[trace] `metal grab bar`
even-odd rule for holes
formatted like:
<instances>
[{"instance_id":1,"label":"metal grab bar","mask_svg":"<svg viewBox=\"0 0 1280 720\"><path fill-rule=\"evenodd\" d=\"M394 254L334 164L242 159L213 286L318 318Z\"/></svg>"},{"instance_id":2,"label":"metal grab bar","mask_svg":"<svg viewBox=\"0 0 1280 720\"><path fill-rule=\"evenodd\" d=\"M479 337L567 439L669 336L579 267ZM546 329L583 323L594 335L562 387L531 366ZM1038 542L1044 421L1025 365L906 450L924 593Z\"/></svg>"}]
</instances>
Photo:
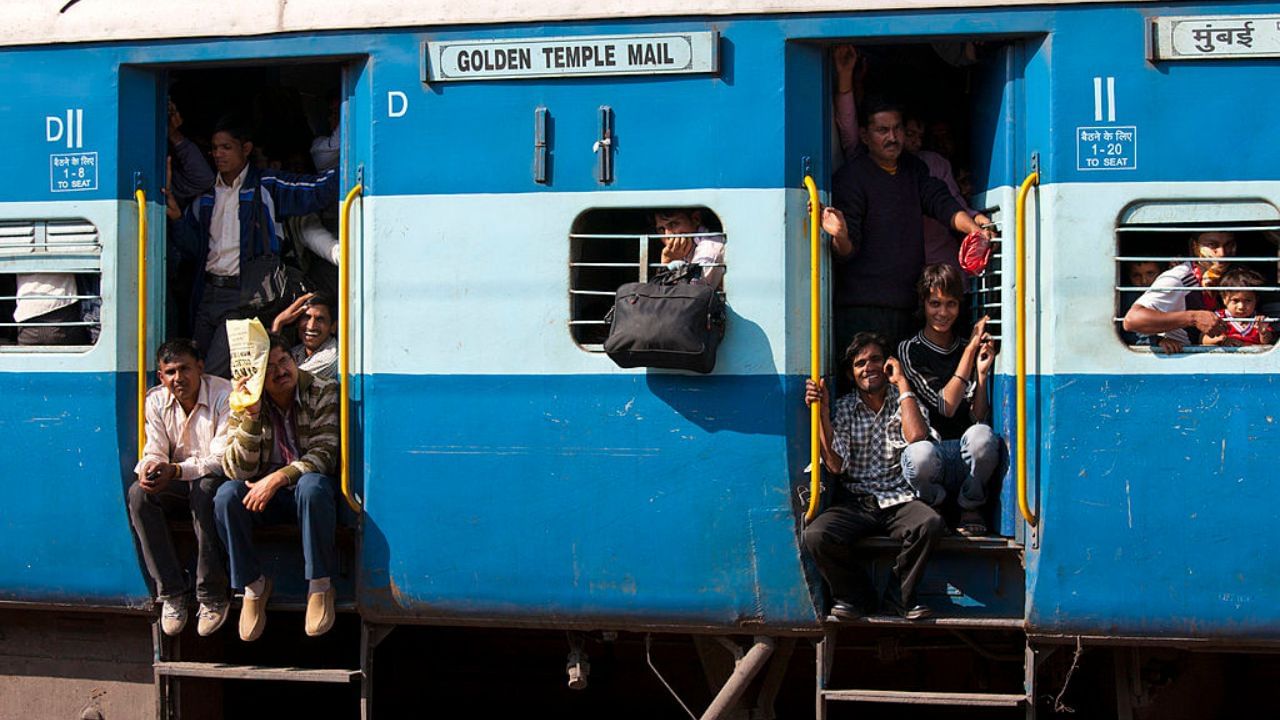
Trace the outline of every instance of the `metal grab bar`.
<instances>
[{"instance_id":1,"label":"metal grab bar","mask_svg":"<svg viewBox=\"0 0 1280 720\"><path fill-rule=\"evenodd\" d=\"M1015 209L1016 219L1015 251L1016 263L1015 290L1016 322L1016 381L1017 463L1016 467L1018 503L1021 514L1027 524L1033 528L1037 525L1038 519L1030 510L1027 493L1027 451L1026 344L1027 340L1026 323L1026 200L1032 186L1038 185L1039 172L1031 172L1019 187Z\"/></svg>"},{"instance_id":2,"label":"metal grab bar","mask_svg":"<svg viewBox=\"0 0 1280 720\"><path fill-rule=\"evenodd\" d=\"M356 184L348 193L342 204L340 213L339 304L339 358L340 398L340 481L343 498L354 513L361 514L363 510L361 502L354 496L350 483L349 449L350 445L349 370L349 339L348 324L350 315L349 290L350 209L355 200L362 192L362 184Z\"/></svg>"},{"instance_id":3,"label":"metal grab bar","mask_svg":"<svg viewBox=\"0 0 1280 720\"><path fill-rule=\"evenodd\" d=\"M137 304L137 395L136 403L137 441L137 454L139 460L143 457L145 445L145 397L147 389L146 375L147 363L146 351L147 337L147 242L146 197L145 191L139 188L134 192L137 208L138 238L137 247L137 281L138 285Z\"/></svg>"},{"instance_id":4,"label":"metal grab bar","mask_svg":"<svg viewBox=\"0 0 1280 720\"><path fill-rule=\"evenodd\" d=\"M816 184L811 176L805 176L804 185L808 192L810 217L810 257L811 369L810 379L816 384L821 379L820 310L820 215L821 209ZM820 456L821 402L810 405L811 436L810 441L810 470L811 478L809 505L804 518L807 523L816 517L820 502L821 484L821 460Z\"/></svg>"}]
</instances>

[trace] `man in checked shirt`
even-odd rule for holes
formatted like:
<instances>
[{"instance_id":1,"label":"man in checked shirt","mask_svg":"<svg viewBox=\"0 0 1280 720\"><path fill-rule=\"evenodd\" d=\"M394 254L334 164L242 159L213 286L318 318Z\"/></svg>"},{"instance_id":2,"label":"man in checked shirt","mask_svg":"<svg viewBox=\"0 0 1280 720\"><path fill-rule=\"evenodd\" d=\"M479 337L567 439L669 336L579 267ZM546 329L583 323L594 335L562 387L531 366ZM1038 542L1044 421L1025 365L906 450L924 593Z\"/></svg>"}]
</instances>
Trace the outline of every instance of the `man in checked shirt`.
<instances>
[{"instance_id":1,"label":"man in checked shirt","mask_svg":"<svg viewBox=\"0 0 1280 720\"><path fill-rule=\"evenodd\" d=\"M859 567L853 551L857 540L882 532L902 542L884 597L884 609L912 621L932 615L930 608L916 602L916 588L939 537L945 532L945 521L927 504L917 499L917 488L934 479L941 471L941 459L934 444L926 410L911 391L909 382L896 359L886 357L886 340L872 333L857 333L845 353L842 364L854 379L854 391L836 401L832 412L824 381L807 381L806 404L820 403L822 463L844 483L834 491L831 504L804 531L803 540L830 588L833 599L831 615L840 620L853 620L877 610L874 587L866 572Z\"/></svg>"}]
</instances>

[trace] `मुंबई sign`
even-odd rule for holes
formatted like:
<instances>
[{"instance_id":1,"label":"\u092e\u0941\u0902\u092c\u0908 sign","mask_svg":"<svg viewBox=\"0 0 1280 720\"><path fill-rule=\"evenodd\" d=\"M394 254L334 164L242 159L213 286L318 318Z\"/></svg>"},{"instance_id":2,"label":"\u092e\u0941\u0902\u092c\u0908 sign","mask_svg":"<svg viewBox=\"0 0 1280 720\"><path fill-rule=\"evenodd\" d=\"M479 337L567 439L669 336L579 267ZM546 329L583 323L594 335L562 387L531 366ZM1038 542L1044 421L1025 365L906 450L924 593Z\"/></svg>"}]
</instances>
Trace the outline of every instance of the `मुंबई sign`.
<instances>
[{"instance_id":1,"label":"\u092e\u0941\u0902\u092c\u0908 sign","mask_svg":"<svg viewBox=\"0 0 1280 720\"><path fill-rule=\"evenodd\" d=\"M710 73L718 72L718 32L701 32L613 36L465 41L429 41L424 45L423 82L589 76Z\"/></svg>"},{"instance_id":2,"label":"\u092e\u0941\u0902\u092c\u0908 sign","mask_svg":"<svg viewBox=\"0 0 1280 720\"><path fill-rule=\"evenodd\" d=\"M1152 20L1152 32L1151 59L1158 61L1208 59L1214 60L1280 57L1280 15L1232 15L1228 16L1203 16L1157 17Z\"/></svg>"}]
</instances>

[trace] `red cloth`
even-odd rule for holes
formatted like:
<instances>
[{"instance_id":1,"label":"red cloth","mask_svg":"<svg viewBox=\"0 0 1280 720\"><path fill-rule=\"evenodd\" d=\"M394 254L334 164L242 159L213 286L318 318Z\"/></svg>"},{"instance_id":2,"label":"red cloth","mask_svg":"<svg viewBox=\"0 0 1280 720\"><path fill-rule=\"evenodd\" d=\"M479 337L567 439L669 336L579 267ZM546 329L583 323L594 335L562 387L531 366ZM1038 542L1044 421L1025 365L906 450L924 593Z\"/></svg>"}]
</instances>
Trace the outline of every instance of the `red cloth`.
<instances>
[{"instance_id":1,"label":"red cloth","mask_svg":"<svg viewBox=\"0 0 1280 720\"><path fill-rule=\"evenodd\" d=\"M974 231L967 235L961 243L958 257L961 268L971 275L976 276L981 275L985 270L991 254L991 241L982 232Z\"/></svg>"}]
</instances>

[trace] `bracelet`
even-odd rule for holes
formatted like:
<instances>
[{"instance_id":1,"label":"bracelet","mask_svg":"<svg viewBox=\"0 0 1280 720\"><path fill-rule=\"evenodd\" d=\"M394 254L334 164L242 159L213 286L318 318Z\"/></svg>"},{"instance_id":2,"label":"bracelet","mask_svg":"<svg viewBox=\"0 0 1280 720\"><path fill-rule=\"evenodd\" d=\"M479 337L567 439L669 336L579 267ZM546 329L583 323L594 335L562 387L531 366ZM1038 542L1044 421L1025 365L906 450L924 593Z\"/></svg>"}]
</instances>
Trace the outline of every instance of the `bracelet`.
<instances>
[{"instance_id":1,"label":"bracelet","mask_svg":"<svg viewBox=\"0 0 1280 720\"><path fill-rule=\"evenodd\" d=\"M900 394L899 399L900 402L909 398L916 399L916 395L912 391L908 391Z\"/></svg>"},{"instance_id":2,"label":"bracelet","mask_svg":"<svg viewBox=\"0 0 1280 720\"><path fill-rule=\"evenodd\" d=\"M969 381L969 379L965 377L961 376L957 374L953 374L953 377L961 380L967 384Z\"/></svg>"}]
</instances>

